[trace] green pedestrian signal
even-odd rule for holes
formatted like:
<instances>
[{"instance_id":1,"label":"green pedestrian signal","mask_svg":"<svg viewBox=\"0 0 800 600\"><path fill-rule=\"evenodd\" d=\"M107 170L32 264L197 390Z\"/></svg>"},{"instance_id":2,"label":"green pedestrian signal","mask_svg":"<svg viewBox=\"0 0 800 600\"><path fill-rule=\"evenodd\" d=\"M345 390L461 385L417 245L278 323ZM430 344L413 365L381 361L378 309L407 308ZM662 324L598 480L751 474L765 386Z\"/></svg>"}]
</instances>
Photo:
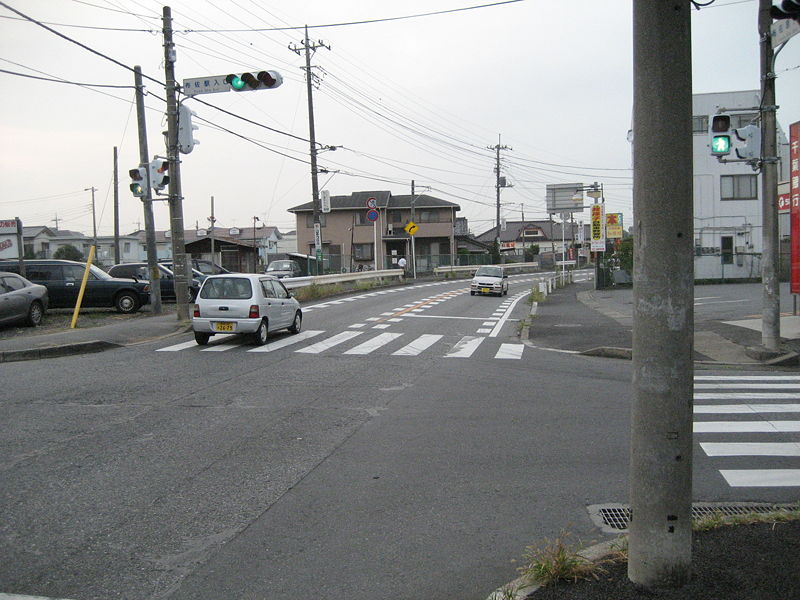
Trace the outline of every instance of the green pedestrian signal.
<instances>
[{"instance_id":1,"label":"green pedestrian signal","mask_svg":"<svg viewBox=\"0 0 800 600\"><path fill-rule=\"evenodd\" d=\"M146 182L145 178L146 174L145 169L141 167L129 170L129 174L131 178L132 182L129 187L133 195L137 197L144 197L146 194L145 186Z\"/></svg>"},{"instance_id":2,"label":"green pedestrian signal","mask_svg":"<svg viewBox=\"0 0 800 600\"><path fill-rule=\"evenodd\" d=\"M731 151L731 140L729 135L716 135L712 137L711 151L713 155L728 155Z\"/></svg>"}]
</instances>

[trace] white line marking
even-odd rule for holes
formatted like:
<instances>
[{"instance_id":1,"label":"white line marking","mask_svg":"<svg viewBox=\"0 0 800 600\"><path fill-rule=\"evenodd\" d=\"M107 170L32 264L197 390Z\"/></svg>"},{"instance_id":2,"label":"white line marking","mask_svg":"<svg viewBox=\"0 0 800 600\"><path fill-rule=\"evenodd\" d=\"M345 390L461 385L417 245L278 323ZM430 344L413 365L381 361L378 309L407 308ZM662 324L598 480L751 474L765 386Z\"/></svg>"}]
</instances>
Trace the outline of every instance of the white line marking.
<instances>
[{"instance_id":1,"label":"white line marking","mask_svg":"<svg viewBox=\"0 0 800 600\"><path fill-rule=\"evenodd\" d=\"M349 328L361 328L365 327L366 324L364 323L355 323L350 325L349 324Z\"/></svg>"},{"instance_id":2,"label":"white line marking","mask_svg":"<svg viewBox=\"0 0 800 600\"><path fill-rule=\"evenodd\" d=\"M700 445L707 455L711 457L722 456L785 456L800 457L800 443L700 443Z\"/></svg>"},{"instance_id":3,"label":"white line marking","mask_svg":"<svg viewBox=\"0 0 800 600\"><path fill-rule=\"evenodd\" d=\"M196 341L192 340L190 341L158 349L155 351L166 352L174 352L179 351L192 346L197 346Z\"/></svg>"},{"instance_id":4,"label":"white line marking","mask_svg":"<svg viewBox=\"0 0 800 600\"><path fill-rule=\"evenodd\" d=\"M733 404L729 405L694 405L694 414L744 414L767 413L791 413L800 412L800 404Z\"/></svg>"},{"instance_id":5,"label":"white line marking","mask_svg":"<svg viewBox=\"0 0 800 600\"><path fill-rule=\"evenodd\" d=\"M720 470L720 472L731 487L793 487L800 486L800 469L766 469L764 470Z\"/></svg>"},{"instance_id":6,"label":"white line marking","mask_svg":"<svg viewBox=\"0 0 800 600\"><path fill-rule=\"evenodd\" d=\"M495 356L496 359L521 359L523 353L524 345L522 344L516 344L502 343Z\"/></svg>"},{"instance_id":7,"label":"white line marking","mask_svg":"<svg viewBox=\"0 0 800 600\"><path fill-rule=\"evenodd\" d=\"M428 334L423 334L407 345L392 354L394 355L401 356L414 356L419 354L426 349L442 338L442 335Z\"/></svg>"},{"instance_id":8,"label":"white line marking","mask_svg":"<svg viewBox=\"0 0 800 600\"><path fill-rule=\"evenodd\" d=\"M220 352L227 351L234 348L239 346L241 344L233 343L228 342L230 341L226 341L216 345L210 346L205 348L200 351L205 352Z\"/></svg>"},{"instance_id":9,"label":"white line marking","mask_svg":"<svg viewBox=\"0 0 800 600\"><path fill-rule=\"evenodd\" d=\"M694 422L694 433L766 433L789 432L800 432L800 421L782 420L777 421L708 421Z\"/></svg>"},{"instance_id":10,"label":"white line marking","mask_svg":"<svg viewBox=\"0 0 800 600\"><path fill-rule=\"evenodd\" d=\"M295 351L301 353L317 354L355 337L360 335L364 332L356 331L345 331L310 346Z\"/></svg>"},{"instance_id":11,"label":"white line marking","mask_svg":"<svg viewBox=\"0 0 800 600\"><path fill-rule=\"evenodd\" d=\"M742 380L765 381L785 381L787 380L800 381L800 376L771 376L755 375L747 376L749 375L733 376L712 376L714 375L700 376L695 375L694 380L697 381L719 381Z\"/></svg>"},{"instance_id":12,"label":"white line marking","mask_svg":"<svg viewBox=\"0 0 800 600\"><path fill-rule=\"evenodd\" d=\"M324 332L323 330L307 330L299 333L299 334L284 338L247 351L250 352L261 353L270 352L291 345L298 343L316 336Z\"/></svg>"},{"instance_id":13,"label":"white line marking","mask_svg":"<svg viewBox=\"0 0 800 600\"><path fill-rule=\"evenodd\" d=\"M508 319L515 306L525 295L521 295L513 301L507 310L498 322L491 333L490 332L489 337L496 337L499 333L503 325Z\"/></svg>"},{"instance_id":14,"label":"white line marking","mask_svg":"<svg viewBox=\"0 0 800 600\"><path fill-rule=\"evenodd\" d=\"M378 324L373 326L372 329L386 329L391 326L390 325L389 323L381 323L383 324Z\"/></svg>"},{"instance_id":15,"label":"white line marking","mask_svg":"<svg viewBox=\"0 0 800 600\"><path fill-rule=\"evenodd\" d=\"M492 320L490 321L486 321L481 324L484 326L492 327L496 324L496 320Z\"/></svg>"},{"instance_id":16,"label":"white line marking","mask_svg":"<svg viewBox=\"0 0 800 600\"><path fill-rule=\"evenodd\" d=\"M354 355L364 355L372 352L404 334L398 333L383 333L343 353L345 354Z\"/></svg>"},{"instance_id":17,"label":"white line marking","mask_svg":"<svg viewBox=\"0 0 800 600\"><path fill-rule=\"evenodd\" d=\"M391 318L387 321L394 323L401 322L404 320L401 318Z\"/></svg>"},{"instance_id":18,"label":"white line marking","mask_svg":"<svg viewBox=\"0 0 800 600\"><path fill-rule=\"evenodd\" d=\"M450 358L467 358L472 355L480 344L484 341L485 337L465 336L455 344L455 346L444 356Z\"/></svg>"},{"instance_id":19,"label":"white line marking","mask_svg":"<svg viewBox=\"0 0 800 600\"><path fill-rule=\"evenodd\" d=\"M703 389L707 390L714 389L763 389L761 390L777 389L800 390L800 383L694 383L694 389Z\"/></svg>"},{"instance_id":20,"label":"white line marking","mask_svg":"<svg viewBox=\"0 0 800 600\"><path fill-rule=\"evenodd\" d=\"M481 328L477 330L476 333L481 334L487 334L491 333L491 329L487 328Z\"/></svg>"},{"instance_id":21,"label":"white line marking","mask_svg":"<svg viewBox=\"0 0 800 600\"><path fill-rule=\"evenodd\" d=\"M774 392L776 393L695 393L693 396L695 400L785 400L800 400L800 394Z\"/></svg>"}]
</instances>

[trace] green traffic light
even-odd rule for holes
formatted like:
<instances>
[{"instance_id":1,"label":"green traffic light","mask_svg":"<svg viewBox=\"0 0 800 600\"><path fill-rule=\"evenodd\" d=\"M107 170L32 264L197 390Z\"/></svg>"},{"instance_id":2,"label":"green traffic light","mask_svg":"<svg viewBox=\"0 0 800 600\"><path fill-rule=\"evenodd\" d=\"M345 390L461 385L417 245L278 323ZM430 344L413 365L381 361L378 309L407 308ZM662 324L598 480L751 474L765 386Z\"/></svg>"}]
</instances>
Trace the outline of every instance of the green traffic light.
<instances>
[{"instance_id":1,"label":"green traffic light","mask_svg":"<svg viewBox=\"0 0 800 600\"><path fill-rule=\"evenodd\" d=\"M130 189L134 196L143 196L143 189L141 184L139 183L134 183L130 184Z\"/></svg>"},{"instance_id":2,"label":"green traffic light","mask_svg":"<svg viewBox=\"0 0 800 600\"><path fill-rule=\"evenodd\" d=\"M226 77L226 81L231 87L233 89L237 91L242 90L246 84L244 80L238 75L234 74L231 74Z\"/></svg>"},{"instance_id":3,"label":"green traffic light","mask_svg":"<svg viewBox=\"0 0 800 600\"><path fill-rule=\"evenodd\" d=\"M730 135L717 135L712 138L711 148L712 154L716 154L725 155L730 153L731 145Z\"/></svg>"}]
</instances>

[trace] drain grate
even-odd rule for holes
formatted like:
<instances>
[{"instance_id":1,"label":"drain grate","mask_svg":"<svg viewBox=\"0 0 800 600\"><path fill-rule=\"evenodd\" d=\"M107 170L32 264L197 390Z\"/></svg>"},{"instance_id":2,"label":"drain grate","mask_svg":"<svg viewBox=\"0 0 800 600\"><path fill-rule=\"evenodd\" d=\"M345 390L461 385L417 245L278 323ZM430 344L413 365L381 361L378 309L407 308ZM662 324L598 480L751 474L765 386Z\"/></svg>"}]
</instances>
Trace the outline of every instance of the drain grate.
<instances>
[{"instance_id":1,"label":"drain grate","mask_svg":"<svg viewBox=\"0 0 800 600\"><path fill-rule=\"evenodd\" d=\"M692 519L698 519L716 514L727 516L744 515L754 513L767 513L771 512L796 510L797 505L789 504L775 504L738 502L739 503L692 503ZM603 505L594 505L587 507L591 518L595 524L607 533L627 532L630 513L629 505L621 504L605 504Z\"/></svg>"}]
</instances>

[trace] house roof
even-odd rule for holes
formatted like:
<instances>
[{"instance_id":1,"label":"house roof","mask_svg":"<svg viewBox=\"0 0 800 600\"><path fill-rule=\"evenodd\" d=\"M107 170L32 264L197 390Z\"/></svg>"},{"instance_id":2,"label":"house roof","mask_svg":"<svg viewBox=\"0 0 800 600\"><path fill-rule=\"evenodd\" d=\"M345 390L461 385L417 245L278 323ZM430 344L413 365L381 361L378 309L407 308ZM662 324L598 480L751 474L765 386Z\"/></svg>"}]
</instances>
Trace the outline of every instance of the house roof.
<instances>
[{"instance_id":1,"label":"house roof","mask_svg":"<svg viewBox=\"0 0 800 600\"><path fill-rule=\"evenodd\" d=\"M506 224L506 231L500 231L500 242L507 242L520 240L525 229L529 227L535 227L542 231L543 235L541 239L549 241L562 239L562 223L548 220L529 220L527 221L508 221ZM575 234L579 229L579 223L566 222L564 225L564 235L566 239L573 239ZM496 226L475 237L479 240L485 242L491 242L495 239L497 227Z\"/></svg>"},{"instance_id":2,"label":"house roof","mask_svg":"<svg viewBox=\"0 0 800 600\"><path fill-rule=\"evenodd\" d=\"M226 228L220 227L214 227L214 239L230 241L252 246L254 237L254 227L249 227L238 228L236 227ZM184 230L184 237L185 243L189 243L199 240L211 237L211 228L198 230L194 229L188 229ZM284 237L280 233L277 227L271 226L255 227L255 239L260 240L274 234L277 239ZM167 236L168 231L164 230L155 231L156 243L167 243L171 238ZM146 240L146 230L139 230L129 234L143 241ZM233 229L238 230L238 234L232 236L229 232ZM204 231L206 235L198 235L198 231Z\"/></svg>"},{"instance_id":3,"label":"house roof","mask_svg":"<svg viewBox=\"0 0 800 600\"><path fill-rule=\"evenodd\" d=\"M392 209L411 208L412 195L394 195L388 191L366 191L364 192L354 192L349 195L331 196L331 211L344 210L366 209L368 198L375 198L377 207L383 209ZM428 195L423 194L415 196L414 209L427 208L454 208L460 211L460 205ZM290 208L288 212L296 213L313 211L313 201Z\"/></svg>"}]
</instances>

